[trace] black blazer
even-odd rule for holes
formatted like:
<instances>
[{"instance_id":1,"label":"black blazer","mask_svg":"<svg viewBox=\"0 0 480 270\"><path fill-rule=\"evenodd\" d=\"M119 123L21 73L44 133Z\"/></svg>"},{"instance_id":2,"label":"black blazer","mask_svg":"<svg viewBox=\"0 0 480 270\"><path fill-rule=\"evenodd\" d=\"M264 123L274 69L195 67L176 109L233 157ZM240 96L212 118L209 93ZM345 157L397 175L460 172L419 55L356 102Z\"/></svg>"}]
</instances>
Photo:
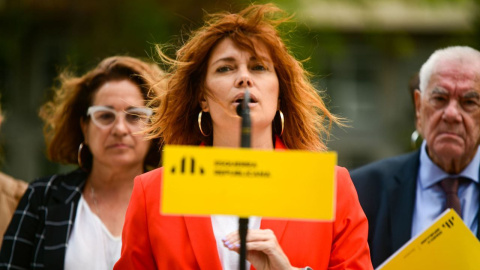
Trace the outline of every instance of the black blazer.
<instances>
[{"instance_id":1,"label":"black blazer","mask_svg":"<svg viewBox=\"0 0 480 270\"><path fill-rule=\"evenodd\" d=\"M78 202L87 177L86 173L81 170L77 170L67 174L57 175L37 180L31 183L21 200L5 234L0 255L0 269L63 269L67 244L74 224Z\"/></svg>"},{"instance_id":2,"label":"black blazer","mask_svg":"<svg viewBox=\"0 0 480 270\"><path fill-rule=\"evenodd\" d=\"M378 161L359 168L352 171L351 176L358 193L360 203L367 217L369 224L369 230L368 241L370 249L373 266L377 267L411 238L411 231L414 207L415 203L416 185L419 168L419 161L420 151L416 151L411 153ZM480 226L476 237L480 239Z\"/></svg>"}]
</instances>

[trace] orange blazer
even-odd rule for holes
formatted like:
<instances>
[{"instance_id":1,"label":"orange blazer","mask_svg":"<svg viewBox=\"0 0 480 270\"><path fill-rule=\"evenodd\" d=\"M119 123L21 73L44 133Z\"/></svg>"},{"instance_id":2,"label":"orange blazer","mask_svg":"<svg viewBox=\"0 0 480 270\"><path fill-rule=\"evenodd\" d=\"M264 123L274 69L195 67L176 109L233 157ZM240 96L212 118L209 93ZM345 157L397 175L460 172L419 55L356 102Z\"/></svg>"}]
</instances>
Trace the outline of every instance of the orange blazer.
<instances>
[{"instance_id":1,"label":"orange blazer","mask_svg":"<svg viewBox=\"0 0 480 270\"><path fill-rule=\"evenodd\" d=\"M205 269L222 270L211 223L210 217L172 216L164 216L159 213L162 176L163 169L160 168L136 177L133 191L127 213L122 235L123 244L121 253L121 257L114 267L115 270L126 269ZM334 222L316 222L285 220L261 219L261 229L271 229L275 234L280 245L294 267L304 267L309 266L316 270L323 269L373 269L371 263L367 241L368 225L366 217L359 203L357 194L346 168L336 167L337 183L337 193L336 218Z\"/></svg>"}]
</instances>

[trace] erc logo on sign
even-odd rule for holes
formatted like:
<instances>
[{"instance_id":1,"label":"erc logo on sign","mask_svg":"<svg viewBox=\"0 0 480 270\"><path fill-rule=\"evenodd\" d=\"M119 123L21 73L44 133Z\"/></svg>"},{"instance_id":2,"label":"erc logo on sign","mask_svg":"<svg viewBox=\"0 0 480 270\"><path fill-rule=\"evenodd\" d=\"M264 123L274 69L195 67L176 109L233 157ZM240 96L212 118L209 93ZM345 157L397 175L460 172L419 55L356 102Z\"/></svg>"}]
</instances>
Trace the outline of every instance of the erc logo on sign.
<instances>
[{"instance_id":1,"label":"erc logo on sign","mask_svg":"<svg viewBox=\"0 0 480 270\"><path fill-rule=\"evenodd\" d=\"M189 158L183 157L181 160L180 164L180 168L178 172L182 174L188 173L192 174L199 173L200 175L204 175L204 168L199 166L196 169L196 163L194 158L193 157ZM171 173L173 174L177 173L177 168L178 167L174 166L171 169Z\"/></svg>"},{"instance_id":2,"label":"erc logo on sign","mask_svg":"<svg viewBox=\"0 0 480 270\"><path fill-rule=\"evenodd\" d=\"M449 228L453 227L455 223L454 224L454 219L455 217L453 216L447 220L443 225L442 223L442 227L444 228L448 227Z\"/></svg>"}]
</instances>

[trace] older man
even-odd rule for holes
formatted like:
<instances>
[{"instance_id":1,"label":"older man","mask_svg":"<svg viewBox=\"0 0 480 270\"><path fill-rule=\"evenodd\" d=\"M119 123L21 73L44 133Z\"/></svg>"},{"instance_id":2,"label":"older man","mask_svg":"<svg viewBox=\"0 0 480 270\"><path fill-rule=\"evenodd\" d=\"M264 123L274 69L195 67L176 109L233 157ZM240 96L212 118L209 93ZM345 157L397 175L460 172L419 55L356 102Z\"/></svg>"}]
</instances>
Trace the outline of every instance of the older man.
<instances>
[{"instance_id":1,"label":"older man","mask_svg":"<svg viewBox=\"0 0 480 270\"><path fill-rule=\"evenodd\" d=\"M478 151L480 136L480 52L471 48L457 46L435 51L420 69L420 89L414 93L417 122L417 129L424 139L421 148L416 152L379 161L352 171L351 175L357 189L360 201L369 221L369 242L373 264L376 267L410 239L425 229L447 208L454 208L462 217L464 222L478 238L480 151Z\"/></svg>"}]
</instances>

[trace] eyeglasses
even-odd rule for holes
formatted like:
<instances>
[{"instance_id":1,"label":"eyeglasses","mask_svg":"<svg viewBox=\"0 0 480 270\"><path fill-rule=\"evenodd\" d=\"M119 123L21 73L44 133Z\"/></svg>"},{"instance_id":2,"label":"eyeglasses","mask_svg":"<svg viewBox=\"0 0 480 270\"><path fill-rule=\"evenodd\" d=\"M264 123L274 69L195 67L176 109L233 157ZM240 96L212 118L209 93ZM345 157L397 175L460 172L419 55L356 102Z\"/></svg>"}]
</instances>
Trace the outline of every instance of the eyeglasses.
<instances>
[{"instance_id":1,"label":"eyeglasses","mask_svg":"<svg viewBox=\"0 0 480 270\"><path fill-rule=\"evenodd\" d=\"M115 122L119 114L124 114L125 120L128 125L132 128L137 129L143 128L148 121L153 112L150 108L138 107L133 107L129 108L124 111L117 111L112 108L104 106L90 106L87 111L87 116L91 118L92 122L97 126L101 128L108 128L112 126Z\"/></svg>"}]
</instances>

